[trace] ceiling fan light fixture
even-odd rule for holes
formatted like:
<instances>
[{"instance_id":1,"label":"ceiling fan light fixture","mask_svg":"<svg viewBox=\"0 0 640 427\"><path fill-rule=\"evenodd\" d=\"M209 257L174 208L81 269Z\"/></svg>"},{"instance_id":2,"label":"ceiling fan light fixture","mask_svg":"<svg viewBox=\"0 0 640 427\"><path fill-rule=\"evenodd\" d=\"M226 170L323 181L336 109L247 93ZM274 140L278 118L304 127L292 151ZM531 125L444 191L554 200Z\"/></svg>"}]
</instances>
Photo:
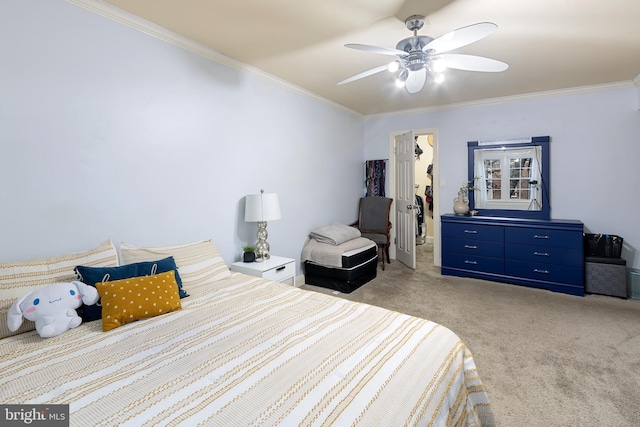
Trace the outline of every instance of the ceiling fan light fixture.
<instances>
[{"instance_id":1,"label":"ceiling fan light fixture","mask_svg":"<svg viewBox=\"0 0 640 427\"><path fill-rule=\"evenodd\" d=\"M423 68L417 71L412 71L410 72L405 84L406 90L410 93L416 93L422 90L424 86L428 74L426 68Z\"/></svg>"},{"instance_id":2,"label":"ceiling fan light fixture","mask_svg":"<svg viewBox=\"0 0 640 427\"><path fill-rule=\"evenodd\" d=\"M396 85L400 88L405 87L409 93L416 93L421 91L427 79L432 79L434 83L440 83L444 81L444 70L451 69L485 72L500 72L508 69L508 64L489 58L478 56L452 53L448 52L475 42L484 38L497 30L497 25L489 22L482 22L463 27L435 38L417 34L424 24L424 15L412 15L405 22L407 29L413 32L413 36L400 40L396 45L396 49L360 44L345 44L346 47L378 54L397 57L391 62L363 72L339 82L338 86L387 70L396 74Z\"/></svg>"},{"instance_id":3,"label":"ceiling fan light fixture","mask_svg":"<svg viewBox=\"0 0 640 427\"><path fill-rule=\"evenodd\" d=\"M436 73L441 73L446 70L447 66L445 60L441 58L436 58L431 62L432 70Z\"/></svg>"},{"instance_id":4,"label":"ceiling fan light fixture","mask_svg":"<svg viewBox=\"0 0 640 427\"><path fill-rule=\"evenodd\" d=\"M398 76L395 82L397 87L399 88L403 88L405 86L409 73L407 69L405 68L404 67Z\"/></svg>"}]
</instances>

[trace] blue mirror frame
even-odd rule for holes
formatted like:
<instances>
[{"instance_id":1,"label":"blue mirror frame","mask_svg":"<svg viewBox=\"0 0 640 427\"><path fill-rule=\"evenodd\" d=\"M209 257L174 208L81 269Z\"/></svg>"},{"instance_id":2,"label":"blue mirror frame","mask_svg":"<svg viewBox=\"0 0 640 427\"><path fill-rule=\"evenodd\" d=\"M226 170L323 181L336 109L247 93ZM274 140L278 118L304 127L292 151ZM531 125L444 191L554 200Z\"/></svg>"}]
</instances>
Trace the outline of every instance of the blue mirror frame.
<instances>
[{"instance_id":1,"label":"blue mirror frame","mask_svg":"<svg viewBox=\"0 0 640 427\"><path fill-rule=\"evenodd\" d=\"M542 151L541 168L541 177L540 188L542 201L540 210L495 209L475 208L475 192L469 191L469 209L477 211L479 215L483 216L523 218L549 220L550 218L550 187L549 164L549 150L550 136L540 136L530 138L530 140L504 141L481 142L477 141L470 141L467 143L468 149L468 179L470 184L473 185L475 181L475 168L476 154L477 150L503 148L515 148L540 146Z\"/></svg>"}]
</instances>

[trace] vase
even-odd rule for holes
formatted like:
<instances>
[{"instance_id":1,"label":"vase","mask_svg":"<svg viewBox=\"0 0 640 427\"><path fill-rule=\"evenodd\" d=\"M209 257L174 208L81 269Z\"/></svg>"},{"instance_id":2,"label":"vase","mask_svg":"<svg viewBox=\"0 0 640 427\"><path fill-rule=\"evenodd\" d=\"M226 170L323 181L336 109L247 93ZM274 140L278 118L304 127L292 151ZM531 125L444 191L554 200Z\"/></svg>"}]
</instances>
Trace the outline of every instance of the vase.
<instances>
[{"instance_id":1,"label":"vase","mask_svg":"<svg viewBox=\"0 0 640 427\"><path fill-rule=\"evenodd\" d=\"M467 202L463 194L458 194L457 198L454 199L453 210L456 215L464 215L468 214L469 210L469 207Z\"/></svg>"},{"instance_id":2,"label":"vase","mask_svg":"<svg viewBox=\"0 0 640 427\"><path fill-rule=\"evenodd\" d=\"M256 257L255 252L244 252L243 257L243 262L247 262L245 263L251 262L255 262Z\"/></svg>"}]
</instances>

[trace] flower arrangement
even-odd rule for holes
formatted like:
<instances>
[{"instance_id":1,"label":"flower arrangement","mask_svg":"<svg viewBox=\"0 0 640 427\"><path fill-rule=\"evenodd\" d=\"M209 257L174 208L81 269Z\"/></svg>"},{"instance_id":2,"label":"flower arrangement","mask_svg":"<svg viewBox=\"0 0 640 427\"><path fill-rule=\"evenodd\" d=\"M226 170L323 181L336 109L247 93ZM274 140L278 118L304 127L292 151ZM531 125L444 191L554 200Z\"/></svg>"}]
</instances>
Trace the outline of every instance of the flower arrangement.
<instances>
[{"instance_id":1,"label":"flower arrangement","mask_svg":"<svg viewBox=\"0 0 640 427\"><path fill-rule=\"evenodd\" d=\"M458 192L459 196L460 195L466 196L467 195L469 191L474 191L479 189L479 188L475 186L475 182L480 178L478 177L474 177L474 180L465 182L460 188Z\"/></svg>"}]
</instances>

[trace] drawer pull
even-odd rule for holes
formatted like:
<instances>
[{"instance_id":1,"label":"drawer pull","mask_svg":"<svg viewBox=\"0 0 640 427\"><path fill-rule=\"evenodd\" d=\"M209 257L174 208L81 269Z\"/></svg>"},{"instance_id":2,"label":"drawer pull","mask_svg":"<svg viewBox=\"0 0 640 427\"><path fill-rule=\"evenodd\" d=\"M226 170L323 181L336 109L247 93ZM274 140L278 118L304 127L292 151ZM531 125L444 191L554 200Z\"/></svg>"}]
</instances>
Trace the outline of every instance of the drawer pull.
<instances>
[{"instance_id":1,"label":"drawer pull","mask_svg":"<svg viewBox=\"0 0 640 427\"><path fill-rule=\"evenodd\" d=\"M276 272L279 272L285 269L287 267L285 266L280 266L282 267L277 267L276 270Z\"/></svg>"},{"instance_id":2,"label":"drawer pull","mask_svg":"<svg viewBox=\"0 0 640 427\"><path fill-rule=\"evenodd\" d=\"M537 256L542 256L547 257L550 255L547 253L534 252L534 255Z\"/></svg>"},{"instance_id":3,"label":"drawer pull","mask_svg":"<svg viewBox=\"0 0 640 427\"><path fill-rule=\"evenodd\" d=\"M549 271L547 270L534 269L534 272L544 274L549 274Z\"/></svg>"},{"instance_id":4,"label":"drawer pull","mask_svg":"<svg viewBox=\"0 0 640 427\"><path fill-rule=\"evenodd\" d=\"M476 265L479 264L475 261L472 261L466 260L463 262L466 264Z\"/></svg>"},{"instance_id":5,"label":"drawer pull","mask_svg":"<svg viewBox=\"0 0 640 427\"><path fill-rule=\"evenodd\" d=\"M472 249L477 250L478 248L477 246L473 245L464 245L464 248L468 249Z\"/></svg>"},{"instance_id":6,"label":"drawer pull","mask_svg":"<svg viewBox=\"0 0 640 427\"><path fill-rule=\"evenodd\" d=\"M465 229L464 232L464 233L469 234L477 234L477 230L469 230Z\"/></svg>"},{"instance_id":7,"label":"drawer pull","mask_svg":"<svg viewBox=\"0 0 640 427\"><path fill-rule=\"evenodd\" d=\"M534 238L537 239L549 239L549 236L547 235L534 235Z\"/></svg>"}]
</instances>

